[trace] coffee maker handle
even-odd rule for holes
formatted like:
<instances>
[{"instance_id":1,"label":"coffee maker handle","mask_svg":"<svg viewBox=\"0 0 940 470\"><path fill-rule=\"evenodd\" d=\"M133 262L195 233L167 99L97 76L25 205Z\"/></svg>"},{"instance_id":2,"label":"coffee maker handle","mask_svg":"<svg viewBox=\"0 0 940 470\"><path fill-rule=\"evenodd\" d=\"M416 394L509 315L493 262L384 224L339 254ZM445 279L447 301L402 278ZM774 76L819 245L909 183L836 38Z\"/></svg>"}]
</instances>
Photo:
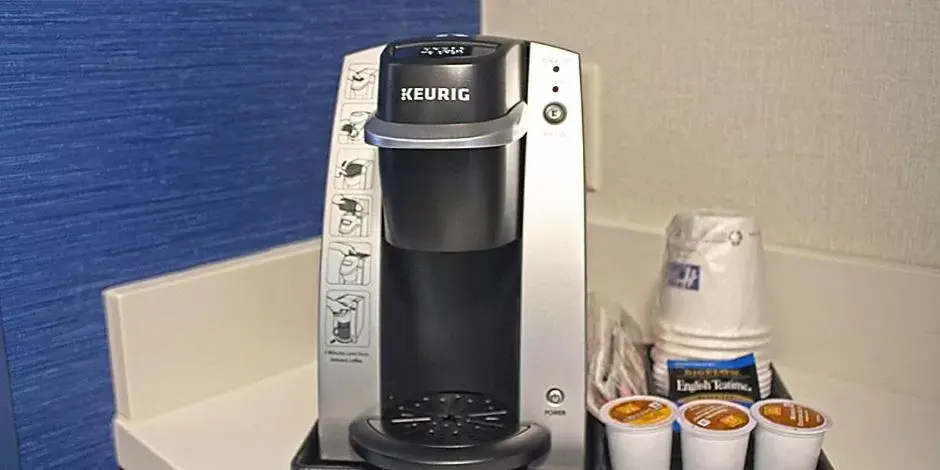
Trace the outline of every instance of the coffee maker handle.
<instances>
[{"instance_id":1,"label":"coffee maker handle","mask_svg":"<svg viewBox=\"0 0 940 470\"><path fill-rule=\"evenodd\" d=\"M448 124L414 124L390 122L371 116L364 126L366 143L382 148L405 149L431 149L436 150L484 148L506 146L522 138L526 133L527 103L520 101L504 115L492 120L468 123Z\"/></svg>"}]
</instances>

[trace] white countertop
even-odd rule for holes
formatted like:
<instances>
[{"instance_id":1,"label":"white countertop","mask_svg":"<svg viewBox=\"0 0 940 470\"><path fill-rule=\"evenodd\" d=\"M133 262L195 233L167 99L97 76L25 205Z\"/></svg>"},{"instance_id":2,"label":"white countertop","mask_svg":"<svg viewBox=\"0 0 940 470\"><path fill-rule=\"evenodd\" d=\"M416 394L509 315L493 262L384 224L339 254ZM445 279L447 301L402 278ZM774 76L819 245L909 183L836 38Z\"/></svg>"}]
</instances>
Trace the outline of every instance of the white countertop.
<instances>
[{"instance_id":1,"label":"white countertop","mask_svg":"<svg viewBox=\"0 0 940 470\"><path fill-rule=\"evenodd\" d=\"M187 408L144 421L127 422L116 420L116 432L121 461L127 470L207 470L219 468L230 470L285 469L316 418L316 365L309 365ZM823 409L833 418L834 425L827 435L824 448L837 470L882 470L896 468L914 470L939 468L940 452L931 423L940 423L940 405L850 383L801 372L783 365L776 365L786 384L796 399Z\"/></svg>"},{"instance_id":2,"label":"white countertop","mask_svg":"<svg viewBox=\"0 0 940 470\"><path fill-rule=\"evenodd\" d=\"M794 399L819 408L831 416L834 425L827 433L824 443L824 450L837 470L886 470L890 469L925 470L940 468L940 445L933 427L940 423L940 404L891 392L883 391L844 381L807 373L776 363L776 368Z\"/></svg>"},{"instance_id":3,"label":"white countertop","mask_svg":"<svg viewBox=\"0 0 940 470\"><path fill-rule=\"evenodd\" d=\"M319 241L315 239L256 254L108 289L105 299L116 403L115 439L118 461L127 470L285 470L317 416L316 353L318 336L316 291L319 287ZM783 353L775 355L775 364L795 398L829 413L834 421L823 447L838 470L940 469L940 445L936 445L932 425L940 422L940 404L932 401L938 386L936 368L930 361L940 323L931 315L908 317L901 323L883 314L902 304L908 311L927 312L940 301L940 275L935 272L913 272L907 268L773 250L770 295L782 315L775 341ZM630 299L645 299L658 278L662 233L593 225L589 246L590 274L598 291L617 292L627 310L642 310ZM813 331L828 332L823 326L853 322L866 336L855 341L828 344L830 354L814 359L817 338L793 329L824 319ZM799 365L811 360L817 369L839 371L846 381L808 373ZM867 354L876 338L890 354ZM837 289L817 279L838 280ZM885 391L894 385L901 393ZM846 296L845 292L868 294Z\"/></svg>"},{"instance_id":4,"label":"white countertop","mask_svg":"<svg viewBox=\"0 0 940 470\"><path fill-rule=\"evenodd\" d=\"M316 364L311 364L200 403L143 421L126 421L119 418L115 420L115 438L119 462L125 470L287 470L291 460L316 420L317 408Z\"/></svg>"}]
</instances>

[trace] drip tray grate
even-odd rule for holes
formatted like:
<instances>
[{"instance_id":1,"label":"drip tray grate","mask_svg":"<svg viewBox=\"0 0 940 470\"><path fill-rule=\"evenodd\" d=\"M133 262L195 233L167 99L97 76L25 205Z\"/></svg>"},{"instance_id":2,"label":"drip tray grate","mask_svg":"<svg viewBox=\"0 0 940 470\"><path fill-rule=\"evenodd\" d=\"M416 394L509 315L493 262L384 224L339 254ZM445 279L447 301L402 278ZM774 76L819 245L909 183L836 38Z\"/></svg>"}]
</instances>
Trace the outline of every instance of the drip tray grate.
<instances>
[{"instance_id":1,"label":"drip tray grate","mask_svg":"<svg viewBox=\"0 0 940 470\"><path fill-rule=\"evenodd\" d=\"M387 433L399 439L430 446L453 447L472 445L500 440L518 431L517 417L508 408L493 398L479 394L452 392L438 392L413 399L387 404L382 423Z\"/></svg>"}]
</instances>

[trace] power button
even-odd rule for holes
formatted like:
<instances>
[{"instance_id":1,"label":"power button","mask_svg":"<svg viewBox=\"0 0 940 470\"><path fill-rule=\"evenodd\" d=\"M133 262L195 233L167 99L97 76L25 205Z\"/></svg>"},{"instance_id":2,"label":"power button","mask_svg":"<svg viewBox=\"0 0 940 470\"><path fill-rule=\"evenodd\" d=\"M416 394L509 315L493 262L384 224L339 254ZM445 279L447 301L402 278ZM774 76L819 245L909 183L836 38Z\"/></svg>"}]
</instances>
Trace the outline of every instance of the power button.
<instances>
[{"instance_id":1,"label":"power button","mask_svg":"<svg viewBox=\"0 0 940 470\"><path fill-rule=\"evenodd\" d=\"M543 115L547 122L554 124L558 124L564 121L567 115L567 109L560 103L555 102L547 105L543 111Z\"/></svg>"},{"instance_id":2,"label":"power button","mask_svg":"<svg viewBox=\"0 0 940 470\"><path fill-rule=\"evenodd\" d=\"M550 406L557 406L562 404L565 400L565 396L562 390L557 388L551 388L546 394L546 400Z\"/></svg>"}]
</instances>

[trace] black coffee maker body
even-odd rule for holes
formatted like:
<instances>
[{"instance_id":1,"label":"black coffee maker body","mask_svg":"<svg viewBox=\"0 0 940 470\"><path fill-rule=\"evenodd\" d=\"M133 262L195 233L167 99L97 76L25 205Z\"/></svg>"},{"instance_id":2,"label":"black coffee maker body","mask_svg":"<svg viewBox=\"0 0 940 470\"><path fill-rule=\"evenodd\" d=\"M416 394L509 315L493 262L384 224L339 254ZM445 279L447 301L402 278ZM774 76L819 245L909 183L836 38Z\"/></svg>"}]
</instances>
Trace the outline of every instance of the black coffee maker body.
<instances>
[{"instance_id":1,"label":"black coffee maker body","mask_svg":"<svg viewBox=\"0 0 940 470\"><path fill-rule=\"evenodd\" d=\"M497 470L523 468L583 468L585 456L585 281L583 152L579 56L575 53L543 44L496 37L437 36L404 40L350 54L345 58L331 148L327 201L342 201L326 207L321 255L318 444L323 461L383 469L448 467ZM346 167L378 169L355 174L351 182Z\"/></svg>"}]
</instances>

